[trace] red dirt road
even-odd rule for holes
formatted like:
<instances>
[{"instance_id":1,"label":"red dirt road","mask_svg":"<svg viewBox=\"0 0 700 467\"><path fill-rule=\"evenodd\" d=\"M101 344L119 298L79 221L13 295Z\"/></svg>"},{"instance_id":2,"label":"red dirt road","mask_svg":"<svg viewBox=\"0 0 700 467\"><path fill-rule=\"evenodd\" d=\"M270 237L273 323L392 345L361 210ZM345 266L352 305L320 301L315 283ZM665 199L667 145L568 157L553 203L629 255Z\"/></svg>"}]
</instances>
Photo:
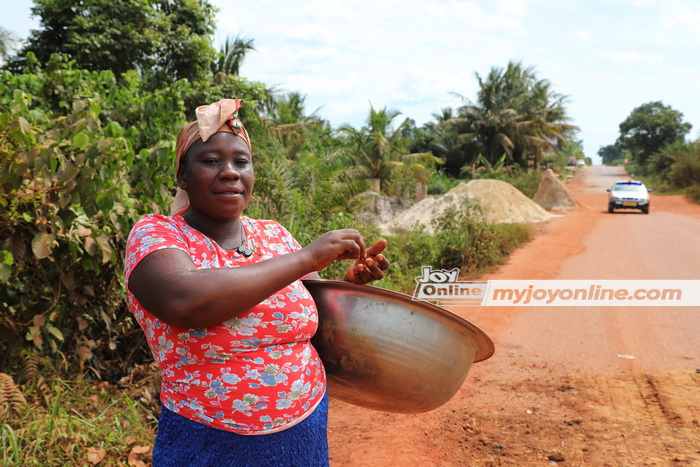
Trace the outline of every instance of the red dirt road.
<instances>
[{"instance_id":1,"label":"red dirt road","mask_svg":"<svg viewBox=\"0 0 700 467\"><path fill-rule=\"evenodd\" d=\"M464 385L450 402L436 410L418 415L387 414L332 401L329 425L331 466L415 466L587 465L604 466L641 465L700 465L700 307L675 308L671 307L464 307L451 309L486 330L497 346L493 358L474 365ZM700 208L679 196L652 196L651 212L648 216L632 210L608 214L605 189L624 174L620 168L594 166L581 169L569 186L581 207L540 226L533 241L512 254L508 264L479 279L700 279Z\"/></svg>"}]
</instances>

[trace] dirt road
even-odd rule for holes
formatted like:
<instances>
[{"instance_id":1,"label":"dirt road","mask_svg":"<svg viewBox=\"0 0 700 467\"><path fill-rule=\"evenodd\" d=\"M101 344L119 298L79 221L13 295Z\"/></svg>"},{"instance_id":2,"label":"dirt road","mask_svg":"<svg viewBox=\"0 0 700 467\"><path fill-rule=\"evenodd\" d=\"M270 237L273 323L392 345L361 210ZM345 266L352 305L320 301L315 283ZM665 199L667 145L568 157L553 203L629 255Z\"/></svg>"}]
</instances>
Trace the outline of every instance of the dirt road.
<instances>
[{"instance_id":1,"label":"dirt road","mask_svg":"<svg viewBox=\"0 0 700 467\"><path fill-rule=\"evenodd\" d=\"M420 415L396 415L367 410L336 401L331 402L330 443L332 466L417 466L584 465L605 466L650 465L700 465L700 308L655 307L502 307L464 307L451 309L483 328L496 343L496 353L491 359L475 365L457 395L442 408ZM700 279L700 208L679 196L653 196L650 215L628 210L608 215L605 189L624 174L623 169L595 166L581 169L569 186L580 207L539 227L533 241L512 255L507 265L481 279Z\"/></svg>"}]
</instances>

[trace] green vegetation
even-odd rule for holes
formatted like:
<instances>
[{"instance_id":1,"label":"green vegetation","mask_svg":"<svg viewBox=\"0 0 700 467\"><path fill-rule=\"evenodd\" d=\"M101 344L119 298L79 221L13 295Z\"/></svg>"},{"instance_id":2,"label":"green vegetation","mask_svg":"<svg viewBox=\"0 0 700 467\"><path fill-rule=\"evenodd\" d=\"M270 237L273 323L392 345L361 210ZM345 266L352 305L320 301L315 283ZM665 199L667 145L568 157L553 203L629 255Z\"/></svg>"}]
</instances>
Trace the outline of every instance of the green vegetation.
<instances>
[{"instance_id":1,"label":"green vegetation","mask_svg":"<svg viewBox=\"0 0 700 467\"><path fill-rule=\"evenodd\" d=\"M52 465L94 465L103 459L102 465L145 465L150 459L157 419L157 401L151 389L144 387L128 390L119 390L109 383L91 384L81 381L52 380L42 382L41 386L25 385L26 403L14 405L12 416L0 412L0 463L7 465L43 466ZM0 398L4 397L6 385L0 387Z\"/></svg>"},{"instance_id":2,"label":"green vegetation","mask_svg":"<svg viewBox=\"0 0 700 467\"><path fill-rule=\"evenodd\" d=\"M499 178L533 196L541 174L532 168L546 160L548 150L566 151L565 141L573 141L573 127L566 125L564 102L547 81L537 79L533 70L511 62L505 71L494 68L485 81L476 75L482 89L476 103L435 113L435 120L418 128L410 118L399 121L399 111L370 108L365 126L336 128L305 108L305 96L295 93L282 94L240 75L245 54L255 50L252 39L234 38L216 54L212 46L211 6L205 1L131 0L121 2L36 0L34 11L42 23L17 56L10 56L0 76L0 353L0 462L45 465L86 464L102 458L112 463L149 460L143 447L152 441L157 392L149 349L125 302L122 274L126 238L134 222L146 213L168 213L174 189L174 138L182 125L193 118L195 106L231 96L245 100L241 117L252 138L257 183L247 216L278 219L304 245L330 229L356 227L370 243L381 238L376 226L355 219L373 177L383 194L415 202L417 182L431 194L443 194L464 178ZM450 212L437 221L435 236L419 232L390 237L387 255L394 264L381 286L410 293L423 265L446 269L459 268L464 276L474 276L501 262L530 235L528 228L514 225L486 225ZM321 274L326 278L340 278L347 264L336 264ZM1 30L2 54L7 56L14 36Z\"/></svg>"},{"instance_id":3,"label":"green vegetation","mask_svg":"<svg viewBox=\"0 0 700 467\"><path fill-rule=\"evenodd\" d=\"M686 142L685 137L693 126L683 120L683 114L659 102L650 102L635 109L620 125L620 136L615 144L601 148L598 153L606 164L620 164L628 162L627 171L635 177L644 180L646 185L658 192L671 194L683 192L692 200L700 203L700 141Z\"/></svg>"}]
</instances>

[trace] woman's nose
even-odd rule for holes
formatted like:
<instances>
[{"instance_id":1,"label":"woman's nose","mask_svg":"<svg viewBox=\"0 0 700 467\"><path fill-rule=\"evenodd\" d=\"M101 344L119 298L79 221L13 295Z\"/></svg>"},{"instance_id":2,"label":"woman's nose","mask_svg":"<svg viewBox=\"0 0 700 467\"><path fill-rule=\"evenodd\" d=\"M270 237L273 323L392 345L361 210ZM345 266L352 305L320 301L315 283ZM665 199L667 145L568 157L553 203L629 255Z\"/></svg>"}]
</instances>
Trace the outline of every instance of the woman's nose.
<instances>
[{"instance_id":1,"label":"woman's nose","mask_svg":"<svg viewBox=\"0 0 700 467\"><path fill-rule=\"evenodd\" d=\"M240 174L238 169L234 162L226 162L221 164L221 168L219 172L219 177L226 178L231 178L235 179L240 178Z\"/></svg>"}]
</instances>

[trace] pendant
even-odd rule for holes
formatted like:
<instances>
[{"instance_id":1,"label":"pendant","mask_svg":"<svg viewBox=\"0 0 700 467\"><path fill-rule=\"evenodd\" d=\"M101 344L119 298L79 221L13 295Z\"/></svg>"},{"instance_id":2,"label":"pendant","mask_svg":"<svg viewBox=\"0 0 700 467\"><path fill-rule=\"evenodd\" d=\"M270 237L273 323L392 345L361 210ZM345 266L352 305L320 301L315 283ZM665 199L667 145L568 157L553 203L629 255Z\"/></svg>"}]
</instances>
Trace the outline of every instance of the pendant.
<instances>
[{"instance_id":1,"label":"pendant","mask_svg":"<svg viewBox=\"0 0 700 467\"><path fill-rule=\"evenodd\" d=\"M237 246L236 250L238 253L243 255L246 257L250 257L254 252L254 250L244 245L242 245L238 247Z\"/></svg>"}]
</instances>

